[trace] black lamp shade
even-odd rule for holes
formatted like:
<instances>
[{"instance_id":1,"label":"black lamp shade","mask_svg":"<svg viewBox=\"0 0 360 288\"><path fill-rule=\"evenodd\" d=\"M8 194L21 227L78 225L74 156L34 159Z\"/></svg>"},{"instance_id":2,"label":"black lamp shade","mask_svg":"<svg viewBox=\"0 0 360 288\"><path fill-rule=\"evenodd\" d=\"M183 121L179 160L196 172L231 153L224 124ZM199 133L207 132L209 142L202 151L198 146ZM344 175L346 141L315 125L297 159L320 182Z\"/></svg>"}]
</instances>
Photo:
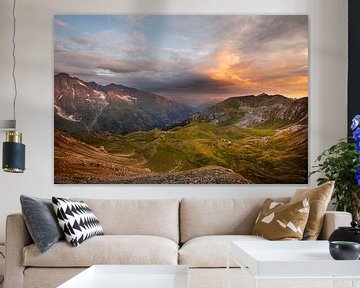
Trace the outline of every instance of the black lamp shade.
<instances>
[{"instance_id":1,"label":"black lamp shade","mask_svg":"<svg viewBox=\"0 0 360 288\"><path fill-rule=\"evenodd\" d=\"M5 172L21 173L24 172L25 168L25 145L21 143L13 142L3 142L3 164L2 166Z\"/></svg>"}]
</instances>

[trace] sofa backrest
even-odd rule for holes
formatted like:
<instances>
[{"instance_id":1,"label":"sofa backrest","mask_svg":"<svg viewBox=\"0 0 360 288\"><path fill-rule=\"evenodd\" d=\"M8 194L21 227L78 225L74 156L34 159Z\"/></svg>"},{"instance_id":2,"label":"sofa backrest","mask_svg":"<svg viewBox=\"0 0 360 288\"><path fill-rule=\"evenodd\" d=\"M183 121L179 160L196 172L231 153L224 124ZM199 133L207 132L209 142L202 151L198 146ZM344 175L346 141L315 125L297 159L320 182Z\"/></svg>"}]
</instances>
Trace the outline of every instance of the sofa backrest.
<instances>
[{"instance_id":1,"label":"sofa backrest","mask_svg":"<svg viewBox=\"0 0 360 288\"><path fill-rule=\"evenodd\" d=\"M255 199L205 199L185 198L181 200L180 209L180 239L182 244L189 240L196 237L208 235L244 235L251 234L254 224L265 198ZM275 200L284 202L288 202L288 198L284 198Z\"/></svg>"},{"instance_id":2,"label":"sofa backrest","mask_svg":"<svg viewBox=\"0 0 360 288\"><path fill-rule=\"evenodd\" d=\"M84 201L94 213L99 220L104 231L104 235L152 235L165 237L179 243L179 199L142 199L138 200L110 199L84 199L76 198L77 201Z\"/></svg>"}]
</instances>

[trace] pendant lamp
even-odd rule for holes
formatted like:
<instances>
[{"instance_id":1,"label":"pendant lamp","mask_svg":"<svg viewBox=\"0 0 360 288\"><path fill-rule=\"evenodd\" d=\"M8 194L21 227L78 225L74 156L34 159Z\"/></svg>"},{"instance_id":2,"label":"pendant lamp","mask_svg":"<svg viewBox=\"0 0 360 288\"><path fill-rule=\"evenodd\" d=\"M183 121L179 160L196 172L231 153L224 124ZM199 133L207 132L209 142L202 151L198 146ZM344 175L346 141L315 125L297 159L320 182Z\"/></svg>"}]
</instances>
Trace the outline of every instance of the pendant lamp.
<instances>
[{"instance_id":1,"label":"pendant lamp","mask_svg":"<svg viewBox=\"0 0 360 288\"><path fill-rule=\"evenodd\" d=\"M3 150L2 167L5 172L16 173L23 173L25 169L25 146L22 142L22 133L17 131L16 120L16 108L17 90L17 86L15 74L16 64L15 48L16 48L15 42L16 28L16 17L15 12L16 4L16 0L13 0L13 6L12 11L13 21L12 50L13 64L12 75L14 87L13 112L13 120L6 120L0 121L0 130L6 131L6 139L3 143Z\"/></svg>"}]
</instances>

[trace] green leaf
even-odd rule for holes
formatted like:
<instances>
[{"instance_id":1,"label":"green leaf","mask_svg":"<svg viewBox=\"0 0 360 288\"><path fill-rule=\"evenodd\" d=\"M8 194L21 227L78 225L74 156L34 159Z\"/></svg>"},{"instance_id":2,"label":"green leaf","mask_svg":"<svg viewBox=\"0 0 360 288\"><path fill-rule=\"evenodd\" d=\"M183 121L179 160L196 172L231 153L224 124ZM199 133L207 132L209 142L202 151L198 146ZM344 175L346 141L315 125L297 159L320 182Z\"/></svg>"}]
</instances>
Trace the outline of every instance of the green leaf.
<instances>
[{"instance_id":1,"label":"green leaf","mask_svg":"<svg viewBox=\"0 0 360 288\"><path fill-rule=\"evenodd\" d=\"M354 174L360 166L360 161L358 158L359 152L356 152L354 143L348 143L346 139L341 139L338 143L323 151L316 159L317 165L312 166L312 171L310 171L309 176L318 174L317 183L320 185L329 181L335 181L334 194L333 192L332 198L334 202L335 209L339 211L347 211L351 212L352 206L351 193L359 187L354 176Z\"/></svg>"}]
</instances>

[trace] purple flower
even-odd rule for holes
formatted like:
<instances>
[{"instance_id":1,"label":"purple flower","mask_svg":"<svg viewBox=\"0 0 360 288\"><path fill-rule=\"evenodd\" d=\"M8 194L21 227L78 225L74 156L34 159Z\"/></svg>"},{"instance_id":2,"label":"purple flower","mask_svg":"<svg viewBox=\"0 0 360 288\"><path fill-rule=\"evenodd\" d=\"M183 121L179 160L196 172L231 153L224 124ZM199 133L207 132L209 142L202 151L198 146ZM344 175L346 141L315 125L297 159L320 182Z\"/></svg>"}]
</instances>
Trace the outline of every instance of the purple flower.
<instances>
[{"instance_id":1,"label":"purple flower","mask_svg":"<svg viewBox=\"0 0 360 288\"><path fill-rule=\"evenodd\" d=\"M356 142L359 142L360 140L360 128L357 128L357 129L353 131L353 136Z\"/></svg>"},{"instance_id":2,"label":"purple flower","mask_svg":"<svg viewBox=\"0 0 360 288\"><path fill-rule=\"evenodd\" d=\"M356 148L355 148L357 152L360 152L360 142L356 142ZM359 156L360 156L360 155L359 154Z\"/></svg>"},{"instance_id":3,"label":"purple flower","mask_svg":"<svg viewBox=\"0 0 360 288\"><path fill-rule=\"evenodd\" d=\"M355 179L357 180L359 187L360 185L360 167L359 167L355 174Z\"/></svg>"},{"instance_id":4,"label":"purple flower","mask_svg":"<svg viewBox=\"0 0 360 288\"><path fill-rule=\"evenodd\" d=\"M360 115L356 115L352 120L352 122L351 129L354 130L359 126L360 122Z\"/></svg>"}]
</instances>

